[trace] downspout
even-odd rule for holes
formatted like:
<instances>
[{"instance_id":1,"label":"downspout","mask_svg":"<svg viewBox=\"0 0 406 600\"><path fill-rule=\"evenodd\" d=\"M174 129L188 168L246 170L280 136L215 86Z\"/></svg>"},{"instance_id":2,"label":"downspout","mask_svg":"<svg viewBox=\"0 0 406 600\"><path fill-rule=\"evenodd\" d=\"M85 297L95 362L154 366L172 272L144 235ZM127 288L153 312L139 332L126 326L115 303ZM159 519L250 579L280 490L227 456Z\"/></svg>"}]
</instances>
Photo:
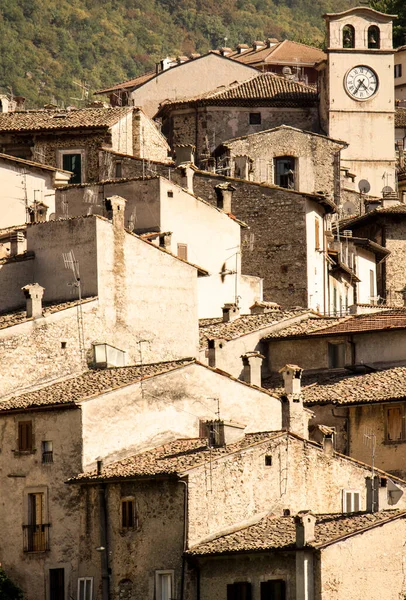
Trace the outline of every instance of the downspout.
<instances>
[{"instance_id":1,"label":"downspout","mask_svg":"<svg viewBox=\"0 0 406 600\"><path fill-rule=\"evenodd\" d=\"M323 268L323 307L324 315L326 315L326 270L328 267L328 262L326 259L326 237L325 232L326 234L325 225L325 214L322 220L323 228L323 259L324 263Z\"/></svg>"},{"instance_id":2,"label":"downspout","mask_svg":"<svg viewBox=\"0 0 406 600\"><path fill-rule=\"evenodd\" d=\"M198 147L198 107L196 103L195 112L195 145L196 153L195 160L196 164L200 169L200 153Z\"/></svg>"},{"instance_id":3,"label":"downspout","mask_svg":"<svg viewBox=\"0 0 406 600\"><path fill-rule=\"evenodd\" d=\"M101 562L102 588L102 600L109 600L109 569L108 562L109 552L107 536L107 517L106 494L106 484L101 484L98 489L99 511L99 531L100 549L99 547Z\"/></svg>"},{"instance_id":4,"label":"downspout","mask_svg":"<svg viewBox=\"0 0 406 600\"><path fill-rule=\"evenodd\" d=\"M181 575L181 579L180 600L184 600L185 571L186 569L186 560L185 553L187 549L188 543L188 484L187 480L179 480L179 483L184 484L184 503L183 512L184 510L183 518L183 547L182 558Z\"/></svg>"}]
</instances>

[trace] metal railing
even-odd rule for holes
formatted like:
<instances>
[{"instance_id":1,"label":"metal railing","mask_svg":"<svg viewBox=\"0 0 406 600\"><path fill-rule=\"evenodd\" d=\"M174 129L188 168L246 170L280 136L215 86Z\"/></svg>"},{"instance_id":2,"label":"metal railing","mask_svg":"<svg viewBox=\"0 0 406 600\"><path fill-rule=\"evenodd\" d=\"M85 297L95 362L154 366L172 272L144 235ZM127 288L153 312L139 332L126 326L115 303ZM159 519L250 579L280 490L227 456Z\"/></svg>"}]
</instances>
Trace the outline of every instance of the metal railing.
<instances>
[{"instance_id":1,"label":"metal railing","mask_svg":"<svg viewBox=\"0 0 406 600\"><path fill-rule=\"evenodd\" d=\"M23 536L24 552L44 552L49 550L49 532L50 524L40 524L36 525L23 525Z\"/></svg>"}]
</instances>

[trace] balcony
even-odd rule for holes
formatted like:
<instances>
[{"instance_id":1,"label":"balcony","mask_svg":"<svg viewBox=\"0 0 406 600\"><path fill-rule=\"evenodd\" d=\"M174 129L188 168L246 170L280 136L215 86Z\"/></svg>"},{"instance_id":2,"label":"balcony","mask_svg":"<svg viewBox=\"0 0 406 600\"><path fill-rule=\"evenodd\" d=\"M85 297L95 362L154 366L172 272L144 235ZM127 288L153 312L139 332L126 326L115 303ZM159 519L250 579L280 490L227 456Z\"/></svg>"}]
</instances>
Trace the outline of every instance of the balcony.
<instances>
[{"instance_id":1,"label":"balcony","mask_svg":"<svg viewBox=\"0 0 406 600\"><path fill-rule=\"evenodd\" d=\"M23 525L24 547L24 552L44 552L49 550L49 532L50 524L41 524L37 525Z\"/></svg>"}]
</instances>

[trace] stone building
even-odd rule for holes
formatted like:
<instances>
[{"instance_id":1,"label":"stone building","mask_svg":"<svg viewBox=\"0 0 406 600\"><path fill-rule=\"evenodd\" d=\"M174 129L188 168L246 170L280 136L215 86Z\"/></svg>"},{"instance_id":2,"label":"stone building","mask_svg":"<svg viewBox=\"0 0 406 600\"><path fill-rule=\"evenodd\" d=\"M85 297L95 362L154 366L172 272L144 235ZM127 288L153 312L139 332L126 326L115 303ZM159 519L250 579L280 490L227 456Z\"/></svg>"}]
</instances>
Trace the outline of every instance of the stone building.
<instances>
[{"instance_id":1,"label":"stone building","mask_svg":"<svg viewBox=\"0 0 406 600\"><path fill-rule=\"evenodd\" d=\"M216 152L218 159L218 165L225 165L225 174L230 176L257 182L263 182L272 184L282 187L312 194L317 193L322 193L334 199L336 204L340 205L340 188L337 184L340 180L340 152L347 145L343 142L333 140L325 136L283 125L276 128L225 141Z\"/></svg>"},{"instance_id":2,"label":"stone building","mask_svg":"<svg viewBox=\"0 0 406 600\"><path fill-rule=\"evenodd\" d=\"M202 56L181 57L177 60L163 59L157 66L156 71L152 71L135 78L98 91L96 94L103 95L108 95L112 106L123 106L127 105L141 107L150 118L154 117L161 103L167 100L173 101L182 98L203 94L212 90L219 86L226 86L236 81L242 81L254 75L256 70L248 65L239 64L215 52L210 52Z\"/></svg>"},{"instance_id":3,"label":"stone building","mask_svg":"<svg viewBox=\"0 0 406 600\"><path fill-rule=\"evenodd\" d=\"M203 166L214 150L226 140L273 128L284 124L310 131L319 131L318 110L318 96L315 88L269 73L263 73L240 83L235 83L198 96L163 103L157 115L163 122L162 130L165 134L172 148L182 144L190 144L196 147L197 164Z\"/></svg>"},{"instance_id":4,"label":"stone building","mask_svg":"<svg viewBox=\"0 0 406 600\"><path fill-rule=\"evenodd\" d=\"M0 230L32 221L45 220L55 213L55 189L68 183L72 173L57 168L29 161L4 154L0 154L0 177L2 184L2 190L0 202Z\"/></svg>"},{"instance_id":5,"label":"stone building","mask_svg":"<svg viewBox=\"0 0 406 600\"><path fill-rule=\"evenodd\" d=\"M69 186L60 190L57 201L56 217L84 215L89 213L107 216L105 198L116 195L127 199L124 216L126 228L133 231L152 243L199 266L208 273L208 277L198 277L198 310L199 318L220 317L225 304L239 304L241 312L248 313L250 305L262 300L262 282L260 278L241 273L241 228L246 228L245 224L239 221L232 215L208 203L193 193L193 173L189 167L180 167L184 174L179 179L182 187L167 178L152 176L147 178L110 180L98 184Z\"/></svg>"},{"instance_id":6,"label":"stone building","mask_svg":"<svg viewBox=\"0 0 406 600\"><path fill-rule=\"evenodd\" d=\"M103 146L143 158L149 158L163 161L167 160L169 147L154 123L139 109L128 107L104 108L94 107L92 108L61 110L44 110L7 113L0 113L0 148L4 153L73 172L70 183L77 183L98 180L98 149Z\"/></svg>"}]
</instances>

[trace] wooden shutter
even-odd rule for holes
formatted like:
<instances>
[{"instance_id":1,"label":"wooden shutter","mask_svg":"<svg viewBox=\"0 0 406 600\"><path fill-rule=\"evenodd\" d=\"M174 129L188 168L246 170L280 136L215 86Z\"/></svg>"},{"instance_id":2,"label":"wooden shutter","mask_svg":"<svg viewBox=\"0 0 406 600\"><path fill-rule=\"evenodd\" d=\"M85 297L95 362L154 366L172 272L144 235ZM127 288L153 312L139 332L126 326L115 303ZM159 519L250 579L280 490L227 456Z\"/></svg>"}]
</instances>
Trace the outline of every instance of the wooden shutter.
<instances>
[{"instance_id":1,"label":"wooden shutter","mask_svg":"<svg viewBox=\"0 0 406 600\"><path fill-rule=\"evenodd\" d=\"M227 585L227 600L251 600L251 583L247 582L238 582Z\"/></svg>"},{"instance_id":2,"label":"wooden shutter","mask_svg":"<svg viewBox=\"0 0 406 600\"><path fill-rule=\"evenodd\" d=\"M18 449L21 451L32 451L33 444L32 427L32 421L22 421L18 423Z\"/></svg>"},{"instance_id":3,"label":"wooden shutter","mask_svg":"<svg viewBox=\"0 0 406 600\"><path fill-rule=\"evenodd\" d=\"M275 580L270 580L265 582L261 582L261 600L286 600L286 581L279 579Z\"/></svg>"},{"instance_id":4,"label":"wooden shutter","mask_svg":"<svg viewBox=\"0 0 406 600\"><path fill-rule=\"evenodd\" d=\"M315 218L315 247L316 249L320 249L320 222L318 218Z\"/></svg>"},{"instance_id":5,"label":"wooden shutter","mask_svg":"<svg viewBox=\"0 0 406 600\"><path fill-rule=\"evenodd\" d=\"M402 407L399 406L395 407L391 407L387 408L387 439L390 441L395 441L402 440Z\"/></svg>"},{"instance_id":6,"label":"wooden shutter","mask_svg":"<svg viewBox=\"0 0 406 600\"><path fill-rule=\"evenodd\" d=\"M177 253L178 257L184 260L187 260L187 244L180 244L180 242L177 246Z\"/></svg>"}]
</instances>

